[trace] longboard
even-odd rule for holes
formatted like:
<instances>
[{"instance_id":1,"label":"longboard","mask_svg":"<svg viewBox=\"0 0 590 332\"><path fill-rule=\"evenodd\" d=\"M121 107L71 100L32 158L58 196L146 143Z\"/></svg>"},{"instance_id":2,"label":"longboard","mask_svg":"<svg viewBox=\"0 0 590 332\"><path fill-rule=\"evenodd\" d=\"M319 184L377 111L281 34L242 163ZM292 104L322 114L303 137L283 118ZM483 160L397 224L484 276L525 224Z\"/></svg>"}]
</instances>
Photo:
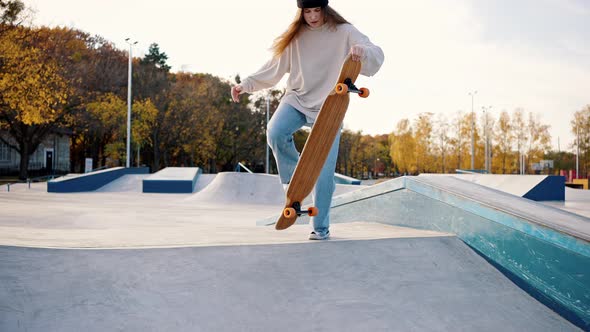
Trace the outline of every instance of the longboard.
<instances>
[{"instance_id":1,"label":"longboard","mask_svg":"<svg viewBox=\"0 0 590 332\"><path fill-rule=\"evenodd\" d=\"M275 225L275 229L280 230L286 229L295 223L298 216L305 215L315 216L320 211L315 207L310 207L306 210L302 210L302 202L312 191L330 151L345 116L350 101L349 92L357 93L362 97L368 97L370 91L365 88L357 89L354 84L362 68L361 61L352 61L351 56L348 55L341 68L340 74L334 89L326 99L322 106L303 149L301 155L286 192L286 202L282 213Z\"/></svg>"}]
</instances>

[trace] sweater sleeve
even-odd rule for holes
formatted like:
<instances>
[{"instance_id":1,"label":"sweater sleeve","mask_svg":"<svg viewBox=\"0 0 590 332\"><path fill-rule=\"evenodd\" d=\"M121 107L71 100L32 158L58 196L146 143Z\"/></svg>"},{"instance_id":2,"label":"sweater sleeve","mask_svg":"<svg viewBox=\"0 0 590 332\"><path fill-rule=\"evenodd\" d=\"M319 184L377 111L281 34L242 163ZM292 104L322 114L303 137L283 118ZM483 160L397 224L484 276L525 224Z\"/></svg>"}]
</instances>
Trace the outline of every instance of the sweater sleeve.
<instances>
[{"instance_id":1,"label":"sweater sleeve","mask_svg":"<svg viewBox=\"0 0 590 332\"><path fill-rule=\"evenodd\" d=\"M289 45L283 52L280 57L274 57L266 63L255 73L250 75L241 81L240 85L241 85L244 93L250 93L272 87L278 83L286 73L290 73L290 60L291 54Z\"/></svg>"},{"instance_id":2,"label":"sweater sleeve","mask_svg":"<svg viewBox=\"0 0 590 332\"><path fill-rule=\"evenodd\" d=\"M349 47L358 45L362 45L365 49L365 53L362 61L362 65L361 75L369 76L373 76L378 72L384 61L384 54L381 48L372 43L367 36L363 34L357 29L354 26L350 25L349 36Z\"/></svg>"}]
</instances>

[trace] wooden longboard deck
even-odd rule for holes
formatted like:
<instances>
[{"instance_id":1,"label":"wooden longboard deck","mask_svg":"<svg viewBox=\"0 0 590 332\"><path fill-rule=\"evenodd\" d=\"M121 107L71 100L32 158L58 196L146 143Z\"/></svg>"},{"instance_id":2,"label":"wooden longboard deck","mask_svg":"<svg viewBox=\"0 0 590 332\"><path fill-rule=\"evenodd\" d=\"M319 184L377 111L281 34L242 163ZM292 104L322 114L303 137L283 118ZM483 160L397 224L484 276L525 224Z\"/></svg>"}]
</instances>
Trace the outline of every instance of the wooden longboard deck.
<instances>
[{"instance_id":1,"label":"wooden longboard deck","mask_svg":"<svg viewBox=\"0 0 590 332\"><path fill-rule=\"evenodd\" d=\"M332 92L326 99L321 108L304 147L286 193L286 200L284 209L292 207L293 203L297 202L301 202L310 194L313 189L333 144L336 136L340 129L348 107L350 98L348 92L342 95ZM341 69L340 75L336 83L343 83L345 79L349 78L354 83L360 73L361 67L361 61L354 62L349 55L344 62ZM288 228L296 222L297 215L291 218L287 218L282 213L275 225L275 229L280 230Z\"/></svg>"}]
</instances>

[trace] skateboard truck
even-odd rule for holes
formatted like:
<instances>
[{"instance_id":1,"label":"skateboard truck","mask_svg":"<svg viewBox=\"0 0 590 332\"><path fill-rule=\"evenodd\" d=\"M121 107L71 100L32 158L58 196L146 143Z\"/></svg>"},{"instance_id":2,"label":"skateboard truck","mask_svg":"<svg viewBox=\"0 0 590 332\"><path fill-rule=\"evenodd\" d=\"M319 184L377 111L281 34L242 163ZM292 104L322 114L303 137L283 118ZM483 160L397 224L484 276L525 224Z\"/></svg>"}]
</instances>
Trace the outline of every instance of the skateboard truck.
<instances>
[{"instance_id":1,"label":"skateboard truck","mask_svg":"<svg viewBox=\"0 0 590 332\"><path fill-rule=\"evenodd\" d=\"M285 208L283 212L283 216L286 218L293 218L296 216L307 215L311 216L315 216L318 214L319 210L315 207L311 207L306 210L302 210L301 207L301 203L299 202L294 202L289 208Z\"/></svg>"},{"instance_id":2,"label":"skateboard truck","mask_svg":"<svg viewBox=\"0 0 590 332\"><path fill-rule=\"evenodd\" d=\"M369 97L369 89L365 88L364 87L359 89L355 86L350 78L346 78L343 83L338 83L334 89L337 94L342 95L343 95L349 92L357 93L360 97L365 98Z\"/></svg>"}]
</instances>

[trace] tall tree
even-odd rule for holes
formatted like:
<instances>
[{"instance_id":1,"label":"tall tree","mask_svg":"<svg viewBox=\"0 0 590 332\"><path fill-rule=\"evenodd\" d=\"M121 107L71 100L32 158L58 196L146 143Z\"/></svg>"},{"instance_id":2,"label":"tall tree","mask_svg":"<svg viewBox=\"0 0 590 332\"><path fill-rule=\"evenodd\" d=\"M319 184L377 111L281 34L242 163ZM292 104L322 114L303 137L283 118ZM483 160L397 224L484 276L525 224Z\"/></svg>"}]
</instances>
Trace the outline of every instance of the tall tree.
<instances>
[{"instance_id":1,"label":"tall tree","mask_svg":"<svg viewBox=\"0 0 590 332\"><path fill-rule=\"evenodd\" d=\"M449 158L451 161L451 167L458 169L462 168L463 155L466 149L466 142L463 134L464 130L463 115L461 111L458 111L454 116L450 123L449 130L450 137L449 138L449 151L450 153Z\"/></svg>"},{"instance_id":2,"label":"tall tree","mask_svg":"<svg viewBox=\"0 0 590 332\"><path fill-rule=\"evenodd\" d=\"M390 136L390 146L391 148L390 153L391 159L399 173L406 174L415 174L418 170L416 162L416 144L413 133L413 130L408 119L401 119L398 123L394 132Z\"/></svg>"},{"instance_id":3,"label":"tall tree","mask_svg":"<svg viewBox=\"0 0 590 332\"><path fill-rule=\"evenodd\" d=\"M23 14L25 9L24 3L20 0L0 0L0 35L1 35L12 28L21 24L24 18Z\"/></svg>"},{"instance_id":4,"label":"tall tree","mask_svg":"<svg viewBox=\"0 0 590 332\"><path fill-rule=\"evenodd\" d=\"M448 161L448 154L450 149L451 139L449 131L451 127L447 120L445 116L441 112L437 117L435 124L434 134L434 138L436 149L438 153L439 157L437 163L441 166L436 168L436 170L440 169L443 173L447 173Z\"/></svg>"},{"instance_id":5,"label":"tall tree","mask_svg":"<svg viewBox=\"0 0 590 332\"><path fill-rule=\"evenodd\" d=\"M575 138L574 146L571 147L575 149L574 151L579 154L578 158L579 160L580 176L584 178L590 177L590 105L588 105L580 111L575 112L574 117L571 121L571 131Z\"/></svg>"},{"instance_id":6,"label":"tall tree","mask_svg":"<svg viewBox=\"0 0 590 332\"><path fill-rule=\"evenodd\" d=\"M272 89L264 93L258 95L258 97L254 97L254 100L252 104L253 110L252 116L255 118L252 125L257 127L257 131L254 136L249 138L251 142L246 145L251 147L251 155L252 157L250 161L254 166L254 172L260 172L264 171L266 160L267 134L266 111L267 113L267 98L268 96L269 120L273 116L276 111L285 92L285 90ZM272 152L269 147L269 172L273 174L279 173L278 172ZM307 138L307 131L303 130L296 135L298 140L303 140L303 145Z\"/></svg>"},{"instance_id":7,"label":"tall tree","mask_svg":"<svg viewBox=\"0 0 590 332\"><path fill-rule=\"evenodd\" d=\"M111 42L99 36L87 37L88 52L77 65L76 72L79 76L76 94L80 96L80 103L72 115L71 127L72 131L70 152L72 171L79 172L84 168L85 158L91 157L95 162L94 167L105 165L104 151L105 142L102 141L104 137L100 134L102 123L87 110L86 104L102 101L105 95L112 94L125 101L127 90L127 57L126 53L115 48Z\"/></svg>"},{"instance_id":8,"label":"tall tree","mask_svg":"<svg viewBox=\"0 0 590 332\"><path fill-rule=\"evenodd\" d=\"M500 115L500 117L494 129L497 143L494 149L495 160L499 160L495 169L495 171L504 174L513 172L508 162L511 158L514 133L512 129L512 122L507 111L503 111ZM496 164L492 164L494 167Z\"/></svg>"},{"instance_id":9,"label":"tall tree","mask_svg":"<svg viewBox=\"0 0 590 332\"><path fill-rule=\"evenodd\" d=\"M0 36L0 61L2 65L2 75L0 79L0 127L7 129L14 140L1 139L21 155L19 176L22 180L28 176L29 157L35 151L51 130L64 123L69 110L66 106L72 92L65 77L63 69L60 63L49 55L44 48L40 48L39 33L31 34L29 29L17 27Z\"/></svg>"},{"instance_id":10,"label":"tall tree","mask_svg":"<svg viewBox=\"0 0 590 332\"><path fill-rule=\"evenodd\" d=\"M416 165L418 172L431 172L435 171L431 167L434 163L434 159L432 153L432 146L433 126L432 121L433 113L428 112L419 114L414 126L414 136L416 152L415 154L416 160Z\"/></svg>"},{"instance_id":11,"label":"tall tree","mask_svg":"<svg viewBox=\"0 0 590 332\"><path fill-rule=\"evenodd\" d=\"M391 159L390 152L391 147L390 146L389 135L378 135L370 139L374 142L371 144L374 148L375 154L375 162L374 168L375 176L381 176L378 174L382 173L387 176L393 172Z\"/></svg>"},{"instance_id":12,"label":"tall tree","mask_svg":"<svg viewBox=\"0 0 590 332\"><path fill-rule=\"evenodd\" d=\"M341 134L338 158L337 165L337 172L350 176L353 176L353 165L352 158L353 148L358 145L358 142L360 142L360 133L351 131L350 129L344 129Z\"/></svg>"},{"instance_id":13,"label":"tall tree","mask_svg":"<svg viewBox=\"0 0 590 332\"><path fill-rule=\"evenodd\" d=\"M540 115L529 112L527 127L527 132L528 140L526 148L526 154L528 159L528 163L538 162L542 160L545 153L549 151L551 147L550 145L551 137L549 130L550 126L542 124L540 119Z\"/></svg>"},{"instance_id":14,"label":"tall tree","mask_svg":"<svg viewBox=\"0 0 590 332\"><path fill-rule=\"evenodd\" d=\"M120 133L125 130L124 125L126 122L126 116L127 108L126 103L123 99L112 93L108 93L100 97L97 101L88 103L87 108L88 112L96 122L97 125L92 130L91 134L99 139L95 142L97 145L98 153L97 157L102 165L114 165L119 166L124 159L126 150L125 137L121 137Z\"/></svg>"},{"instance_id":15,"label":"tall tree","mask_svg":"<svg viewBox=\"0 0 590 332\"><path fill-rule=\"evenodd\" d=\"M166 64L168 57L165 53L160 51L158 44L154 43L150 45L148 53L141 59L137 62L134 61L133 84L133 95L139 99L150 99L153 103L158 111L157 121L153 129L151 144L148 148L152 151L152 170L155 171L159 170L161 166L161 149L163 146L162 135L164 135L162 126L165 120L166 114L171 100L168 96L172 82L174 76L170 74L170 66Z\"/></svg>"},{"instance_id":16,"label":"tall tree","mask_svg":"<svg viewBox=\"0 0 590 332\"><path fill-rule=\"evenodd\" d=\"M93 134L100 137L100 153L99 157L102 164L121 165L126 158L126 129L127 106L125 101L113 93L107 93L94 102L87 104L87 110L100 125ZM132 140L136 147L140 147L147 142L150 138L152 128L155 122L157 111L149 99L147 100L138 100L133 103L132 114L133 121L131 130Z\"/></svg>"},{"instance_id":17,"label":"tall tree","mask_svg":"<svg viewBox=\"0 0 590 332\"><path fill-rule=\"evenodd\" d=\"M515 144L518 159L516 162L517 165L521 165L520 164L521 157L523 153L524 155L526 143L528 139L528 132L526 124L524 117L524 109L520 108L515 109L511 118L512 122L511 126L514 134ZM517 168L520 169L520 166ZM526 166L526 160L525 163Z\"/></svg>"},{"instance_id":18,"label":"tall tree","mask_svg":"<svg viewBox=\"0 0 590 332\"><path fill-rule=\"evenodd\" d=\"M164 165L183 165L191 166L195 163L199 165L206 165L210 159L214 159L217 148L217 143L216 139L224 126L224 122L220 114L219 108L215 107L217 90L208 76L185 73L178 73L170 91L170 101L162 122L159 127L162 132L159 138L163 148Z\"/></svg>"}]
</instances>

